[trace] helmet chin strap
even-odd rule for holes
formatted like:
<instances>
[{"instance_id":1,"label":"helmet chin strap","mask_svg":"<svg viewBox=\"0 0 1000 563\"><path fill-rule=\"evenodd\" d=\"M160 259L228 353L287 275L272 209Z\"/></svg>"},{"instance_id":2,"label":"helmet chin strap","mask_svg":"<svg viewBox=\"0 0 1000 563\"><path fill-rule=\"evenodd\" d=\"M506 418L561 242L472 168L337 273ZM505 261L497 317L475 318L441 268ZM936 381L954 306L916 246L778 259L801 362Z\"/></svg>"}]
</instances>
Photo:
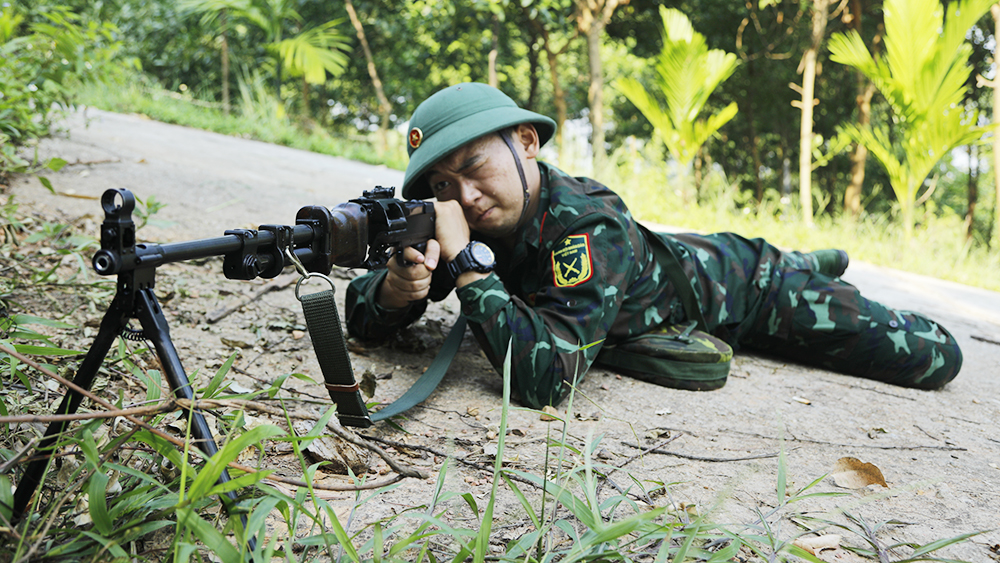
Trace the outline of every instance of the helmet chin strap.
<instances>
[{"instance_id":1,"label":"helmet chin strap","mask_svg":"<svg viewBox=\"0 0 1000 563\"><path fill-rule=\"evenodd\" d=\"M500 136L504 141L511 152L519 175L523 191L524 197L522 209L519 219L517 223L512 230L511 233L521 226L525 219L528 210L530 199L530 195L523 167L511 138L506 129L499 131Z\"/></svg>"}]
</instances>

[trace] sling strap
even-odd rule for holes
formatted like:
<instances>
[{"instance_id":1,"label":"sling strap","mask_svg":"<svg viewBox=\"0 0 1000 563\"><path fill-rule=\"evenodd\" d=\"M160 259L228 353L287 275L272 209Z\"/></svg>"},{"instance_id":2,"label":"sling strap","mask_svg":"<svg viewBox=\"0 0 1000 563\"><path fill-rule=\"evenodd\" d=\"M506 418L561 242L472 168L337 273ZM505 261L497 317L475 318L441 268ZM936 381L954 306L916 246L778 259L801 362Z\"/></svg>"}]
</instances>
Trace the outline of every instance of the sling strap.
<instances>
[{"instance_id":1,"label":"sling strap","mask_svg":"<svg viewBox=\"0 0 1000 563\"><path fill-rule=\"evenodd\" d=\"M424 401L436 388L447 371L459 348L463 339L467 322L464 316L460 316L450 331L437 355L428 368L406 393L386 407L371 415L372 421L379 421L401 413Z\"/></svg>"},{"instance_id":2,"label":"sling strap","mask_svg":"<svg viewBox=\"0 0 1000 563\"><path fill-rule=\"evenodd\" d=\"M374 414L369 415L351 366L334 297L333 284L327 277L312 273L304 277L321 277L330 283L330 289L299 296L300 281L296 288L296 296L301 302L311 340L331 399L337 406L337 415L342 425L362 428L370 427L373 423L401 413L424 401L436 388L448 370L462 342L467 322L461 315L450 331L437 355L422 376L397 400Z\"/></svg>"},{"instance_id":3,"label":"sling strap","mask_svg":"<svg viewBox=\"0 0 1000 563\"><path fill-rule=\"evenodd\" d=\"M636 223L652 249L655 257L674 287L684 309L687 318L697 322L696 328L707 333L707 325L698 299L694 291L694 287L684 272L680 259L675 249L664 241L657 235L641 224Z\"/></svg>"},{"instance_id":4,"label":"sling strap","mask_svg":"<svg viewBox=\"0 0 1000 563\"><path fill-rule=\"evenodd\" d=\"M311 340L325 381L325 385L333 402L337 404L337 415L342 425L365 428L373 425L354 376L348 355L334 296L333 285L331 281L331 289L300 296L296 286L296 297L300 300Z\"/></svg>"}]
</instances>

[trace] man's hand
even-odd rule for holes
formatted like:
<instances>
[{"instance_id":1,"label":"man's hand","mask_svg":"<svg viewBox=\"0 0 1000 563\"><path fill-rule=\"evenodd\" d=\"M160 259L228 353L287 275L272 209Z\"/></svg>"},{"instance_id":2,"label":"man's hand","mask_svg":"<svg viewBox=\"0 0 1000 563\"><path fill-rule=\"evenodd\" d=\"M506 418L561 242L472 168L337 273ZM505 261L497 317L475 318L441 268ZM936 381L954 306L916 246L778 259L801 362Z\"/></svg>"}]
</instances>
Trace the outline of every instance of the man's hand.
<instances>
[{"instance_id":1,"label":"man's hand","mask_svg":"<svg viewBox=\"0 0 1000 563\"><path fill-rule=\"evenodd\" d=\"M436 222L436 238L440 245L441 250L440 255L441 261L446 263L451 261L470 243L470 229L462 208L458 201L452 200L435 203Z\"/></svg>"},{"instance_id":2,"label":"man's hand","mask_svg":"<svg viewBox=\"0 0 1000 563\"><path fill-rule=\"evenodd\" d=\"M427 298L430 288L433 270L438 266L440 254L440 246L436 240L429 239L424 254L411 247L403 250L402 258L412 265L402 266L394 255L387 263L388 273L379 291L378 304L383 307L389 309L398 309L406 307L411 301L417 301Z\"/></svg>"},{"instance_id":3,"label":"man's hand","mask_svg":"<svg viewBox=\"0 0 1000 563\"><path fill-rule=\"evenodd\" d=\"M457 200L442 201L435 204L436 220L436 238L440 245L440 260L445 263L451 262L471 241L470 229L463 209ZM485 278L488 274L471 271L467 271L458 276L455 282L456 287L460 288L477 280Z\"/></svg>"}]
</instances>

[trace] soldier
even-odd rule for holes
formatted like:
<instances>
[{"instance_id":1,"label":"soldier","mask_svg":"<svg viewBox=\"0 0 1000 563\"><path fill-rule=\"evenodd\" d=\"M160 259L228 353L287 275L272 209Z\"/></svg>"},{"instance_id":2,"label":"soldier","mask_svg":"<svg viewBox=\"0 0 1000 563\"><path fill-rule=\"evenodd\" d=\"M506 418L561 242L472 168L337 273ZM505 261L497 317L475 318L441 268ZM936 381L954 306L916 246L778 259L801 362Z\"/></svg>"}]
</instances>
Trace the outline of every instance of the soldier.
<instances>
[{"instance_id":1,"label":"soldier","mask_svg":"<svg viewBox=\"0 0 1000 563\"><path fill-rule=\"evenodd\" d=\"M745 347L842 373L923 389L939 388L956 376L963 360L956 341L943 327L918 314L891 309L862 297L856 288L838 279L849 263L844 251L783 252L764 241L726 233L705 236L653 234L637 224L621 199L606 187L590 179L572 177L538 159L539 149L554 133L555 123L545 116L522 109L498 90L483 84L465 83L441 90L420 104L409 123L409 156L402 193L405 198L436 198L437 234L422 254L411 247L403 252L408 268L392 260L388 269L359 277L351 283L347 297L348 329L362 339L383 337L421 317L429 297L441 300L454 287L475 336L491 363L500 370L510 341L512 345L512 384L524 403L535 408L559 402L571 384L597 362L663 385L692 389L715 389L725 384L725 373L710 375L694 370L629 369L610 360L612 351L650 333L683 326L687 336L695 324L710 335L701 339L722 349Z\"/></svg>"}]
</instances>

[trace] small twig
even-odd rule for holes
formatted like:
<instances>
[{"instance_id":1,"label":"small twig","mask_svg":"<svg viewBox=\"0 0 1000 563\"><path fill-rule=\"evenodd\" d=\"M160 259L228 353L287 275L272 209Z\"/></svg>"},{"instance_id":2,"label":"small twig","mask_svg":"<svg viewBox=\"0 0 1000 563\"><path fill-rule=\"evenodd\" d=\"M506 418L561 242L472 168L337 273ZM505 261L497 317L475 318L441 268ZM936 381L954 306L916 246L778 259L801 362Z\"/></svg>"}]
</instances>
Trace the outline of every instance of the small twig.
<instances>
[{"instance_id":1,"label":"small twig","mask_svg":"<svg viewBox=\"0 0 1000 563\"><path fill-rule=\"evenodd\" d=\"M615 466L612 470L605 474L603 476L606 481L611 482L610 477L614 472L625 467L625 466L644 455L660 448L679 438L682 434L678 433L664 440L649 448L643 449L638 453L630 457L620 464ZM603 486L605 481L602 482L597 489L596 494L599 495ZM651 505L653 504L647 494L647 502ZM617 486L612 482L612 486Z\"/></svg>"},{"instance_id":2,"label":"small twig","mask_svg":"<svg viewBox=\"0 0 1000 563\"><path fill-rule=\"evenodd\" d=\"M698 456L676 452L665 451L656 449L650 449L645 452L672 456L699 461L712 462L731 462L770 458L776 457L780 454L778 452L751 456L732 458L715 458ZM635 448L641 448L641 446L628 442L622 441L621 444Z\"/></svg>"},{"instance_id":3,"label":"small twig","mask_svg":"<svg viewBox=\"0 0 1000 563\"><path fill-rule=\"evenodd\" d=\"M258 299L265 294L273 290L282 289L295 281L299 274L294 273L279 276L250 293L246 298L237 303L213 311L207 315L206 320L210 325L222 319L250 303Z\"/></svg>"},{"instance_id":4,"label":"small twig","mask_svg":"<svg viewBox=\"0 0 1000 563\"><path fill-rule=\"evenodd\" d=\"M996 345L1000 345L1000 341L996 340L996 339L978 335L974 334L970 335L972 339Z\"/></svg>"},{"instance_id":5,"label":"small twig","mask_svg":"<svg viewBox=\"0 0 1000 563\"><path fill-rule=\"evenodd\" d=\"M75 161L66 163L66 166L88 165L103 164L115 163L119 163L122 161L119 159L104 159L98 160L82 161L78 159Z\"/></svg>"},{"instance_id":6,"label":"small twig","mask_svg":"<svg viewBox=\"0 0 1000 563\"><path fill-rule=\"evenodd\" d=\"M45 423L101 419L134 416L149 416L177 410L180 406L171 399L161 404L141 407L99 412L56 415L26 415L4 416L0 417L0 424L9 423Z\"/></svg>"},{"instance_id":7,"label":"small twig","mask_svg":"<svg viewBox=\"0 0 1000 563\"><path fill-rule=\"evenodd\" d=\"M32 438L22 449L9 459L2 465L0 465L0 475L6 474L10 469L12 467L18 463L25 455L33 449L38 442L38 438Z\"/></svg>"},{"instance_id":8,"label":"small twig","mask_svg":"<svg viewBox=\"0 0 1000 563\"><path fill-rule=\"evenodd\" d=\"M466 458L455 457L430 447L418 444L408 444L368 435L361 435L365 439L382 443L388 446L396 448L412 449L427 452L439 457L446 458L450 457L460 463L478 470L492 473L494 469L491 465L483 464L471 461ZM534 482L521 477L517 475L508 473L506 477L532 486L543 491L543 487Z\"/></svg>"},{"instance_id":9,"label":"small twig","mask_svg":"<svg viewBox=\"0 0 1000 563\"><path fill-rule=\"evenodd\" d=\"M967 451L966 448L951 446L926 446L922 445L914 446L888 446L861 444L848 444L801 438L792 437L780 438L753 433L734 430L726 430L732 433L751 436L769 440L779 440L799 442L850 448L860 448L890 450L914 450L925 449L951 451Z\"/></svg>"},{"instance_id":10,"label":"small twig","mask_svg":"<svg viewBox=\"0 0 1000 563\"><path fill-rule=\"evenodd\" d=\"M915 424L914 427L918 429L924 433L924 434L933 439L940 441L940 438L937 437L933 435L929 432L918 425Z\"/></svg>"},{"instance_id":11,"label":"small twig","mask_svg":"<svg viewBox=\"0 0 1000 563\"><path fill-rule=\"evenodd\" d=\"M916 399L912 397L908 397L901 395L878 389L859 385L850 384L847 386L853 389L858 389L868 391L902 399L911 401L915 401Z\"/></svg>"}]
</instances>

